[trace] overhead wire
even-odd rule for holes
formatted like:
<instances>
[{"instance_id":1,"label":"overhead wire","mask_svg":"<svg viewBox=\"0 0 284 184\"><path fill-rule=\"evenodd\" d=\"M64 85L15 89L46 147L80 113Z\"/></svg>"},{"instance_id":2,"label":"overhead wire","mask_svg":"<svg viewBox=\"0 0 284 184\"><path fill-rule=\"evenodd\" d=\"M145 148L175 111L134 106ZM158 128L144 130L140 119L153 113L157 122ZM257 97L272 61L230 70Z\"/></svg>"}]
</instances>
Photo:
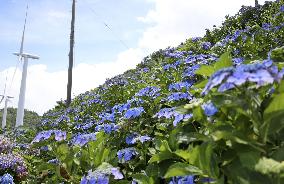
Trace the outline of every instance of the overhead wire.
<instances>
[{"instance_id":1,"label":"overhead wire","mask_svg":"<svg viewBox=\"0 0 284 184\"><path fill-rule=\"evenodd\" d=\"M94 9L90 6L87 7L91 10L91 11L96 17L96 18L100 20L101 22L113 35L126 49L127 49L131 48L118 36L112 28L113 27L109 24L98 15ZM87 3L90 5L91 4L85 1Z\"/></svg>"}]
</instances>

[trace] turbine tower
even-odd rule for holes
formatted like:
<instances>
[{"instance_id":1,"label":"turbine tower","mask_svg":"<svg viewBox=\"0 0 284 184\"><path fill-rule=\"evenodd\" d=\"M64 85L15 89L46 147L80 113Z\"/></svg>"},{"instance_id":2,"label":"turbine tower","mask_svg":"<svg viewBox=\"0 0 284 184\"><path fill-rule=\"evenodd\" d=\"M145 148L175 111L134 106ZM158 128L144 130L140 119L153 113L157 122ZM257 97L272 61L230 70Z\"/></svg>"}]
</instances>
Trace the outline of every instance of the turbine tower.
<instances>
[{"instance_id":1,"label":"turbine tower","mask_svg":"<svg viewBox=\"0 0 284 184\"><path fill-rule=\"evenodd\" d=\"M7 105L10 100L10 98L14 98L10 96L0 95L1 96L4 98L5 102L4 110L2 120L2 128L3 130L6 126L7 111Z\"/></svg>"},{"instance_id":2,"label":"turbine tower","mask_svg":"<svg viewBox=\"0 0 284 184\"><path fill-rule=\"evenodd\" d=\"M28 6L27 4L25 19L24 27L22 37L20 50L18 53L14 53L14 55L18 56L20 61L21 59L21 62L23 58L24 60L22 74L21 84L19 97L17 113L16 122L16 127L21 126L23 125L24 111L25 98L26 84L27 71L28 63L28 59L39 59L39 56L34 55L26 53L23 52L24 39L25 35L26 22L27 18L28 10Z\"/></svg>"}]
</instances>

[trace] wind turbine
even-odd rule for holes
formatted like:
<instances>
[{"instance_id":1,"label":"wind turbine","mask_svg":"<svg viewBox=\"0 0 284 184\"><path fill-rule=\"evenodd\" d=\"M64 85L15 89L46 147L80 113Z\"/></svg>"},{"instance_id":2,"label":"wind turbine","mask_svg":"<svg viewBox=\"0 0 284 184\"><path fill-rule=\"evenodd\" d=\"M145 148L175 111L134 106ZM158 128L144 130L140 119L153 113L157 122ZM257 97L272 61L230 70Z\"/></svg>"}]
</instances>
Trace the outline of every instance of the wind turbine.
<instances>
[{"instance_id":1,"label":"wind turbine","mask_svg":"<svg viewBox=\"0 0 284 184\"><path fill-rule=\"evenodd\" d=\"M5 99L5 103L3 115L2 120L2 128L3 130L6 126L6 122L7 112L7 105L10 100L10 98L14 98L10 96L0 95L1 96Z\"/></svg>"},{"instance_id":2,"label":"wind turbine","mask_svg":"<svg viewBox=\"0 0 284 184\"><path fill-rule=\"evenodd\" d=\"M28 13L28 6L27 4L26 10L25 21L24 26L21 43L20 51L17 53L12 53L17 56L18 56L20 61L22 61L23 58L24 60L22 74L21 84L19 98L17 112L16 123L16 127L21 126L23 125L24 111L25 98L26 84L27 70L28 64L28 60L29 58L34 59L39 59L39 56L34 55L26 53L23 52L24 39L25 35L26 22Z\"/></svg>"},{"instance_id":3,"label":"wind turbine","mask_svg":"<svg viewBox=\"0 0 284 184\"><path fill-rule=\"evenodd\" d=\"M3 130L6 126L7 109L7 105L10 100L10 98L14 98L10 96L7 96L6 93L7 81L8 75L8 71L7 73L6 80L5 84L4 91L3 95L0 95L1 96L2 96L0 103L1 105L1 103L4 99L5 103L2 116L2 128Z\"/></svg>"}]
</instances>

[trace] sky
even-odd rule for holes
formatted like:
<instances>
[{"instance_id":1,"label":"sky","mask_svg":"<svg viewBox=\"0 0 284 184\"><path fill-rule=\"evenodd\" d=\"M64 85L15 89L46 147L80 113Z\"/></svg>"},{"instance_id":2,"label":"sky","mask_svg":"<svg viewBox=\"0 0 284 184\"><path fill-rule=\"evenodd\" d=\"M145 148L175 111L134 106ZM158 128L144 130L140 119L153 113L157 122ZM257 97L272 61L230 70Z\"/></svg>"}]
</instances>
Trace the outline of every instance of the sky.
<instances>
[{"instance_id":1,"label":"sky","mask_svg":"<svg viewBox=\"0 0 284 184\"><path fill-rule=\"evenodd\" d=\"M154 51L172 46L177 46L190 37L203 36L206 28L211 28L215 25L220 26L226 15L235 15L242 5L254 5L254 0L151 0L77 0L76 7L75 34L75 59L73 71L73 82L72 97L103 84L105 80L135 67L146 56ZM29 7L24 47L24 52L40 55L40 60L29 60L26 94L25 108L42 114L56 105L56 101L66 98L67 75L71 13L72 0L0 0L0 94L3 94L6 85L6 94L15 97L9 102L9 106L17 107L21 78L22 63L11 53L19 51L27 3ZM263 5L264 0L258 2ZM3 102L0 106L3 109Z\"/></svg>"}]
</instances>

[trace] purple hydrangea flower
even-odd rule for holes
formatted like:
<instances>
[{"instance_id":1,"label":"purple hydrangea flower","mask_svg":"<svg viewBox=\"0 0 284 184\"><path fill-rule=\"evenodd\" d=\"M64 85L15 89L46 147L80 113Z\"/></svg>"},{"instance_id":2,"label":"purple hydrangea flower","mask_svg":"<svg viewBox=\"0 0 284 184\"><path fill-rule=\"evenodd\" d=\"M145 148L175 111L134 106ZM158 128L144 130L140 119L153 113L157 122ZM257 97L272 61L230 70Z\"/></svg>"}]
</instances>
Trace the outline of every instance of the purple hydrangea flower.
<instances>
[{"instance_id":1,"label":"purple hydrangea flower","mask_svg":"<svg viewBox=\"0 0 284 184\"><path fill-rule=\"evenodd\" d=\"M42 141L49 139L52 135L53 133L55 136L55 140L57 141L61 141L66 139L66 133L65 131L57 130L49 130L47 131L43 131L38 133L32 142L33 143L39 142Z\"/></svg>"},{"instance_id":2,"label":"purple hydrangea flower","mask_svg":"<svg viewBox=\"0 0 284 184\"><path fill-rule=\"evenodd\" d=\"M172 91L176 90L177 91L182 91L180 90L184 89L188 90L192 85L192 83L184 82L180 82L178 83L174 83L169 85L169 90Z\"/></svg>"},{"instance_id":3,"label":"purple hydrangea flower","mask_svg":"<svg viewBox=\"0 0 284 184\"><path fill-rule=\"evenodd\" d=\"M284 5L281 5L280 8L280 12L284 12Z\"/></svg>"}]
</instances>

